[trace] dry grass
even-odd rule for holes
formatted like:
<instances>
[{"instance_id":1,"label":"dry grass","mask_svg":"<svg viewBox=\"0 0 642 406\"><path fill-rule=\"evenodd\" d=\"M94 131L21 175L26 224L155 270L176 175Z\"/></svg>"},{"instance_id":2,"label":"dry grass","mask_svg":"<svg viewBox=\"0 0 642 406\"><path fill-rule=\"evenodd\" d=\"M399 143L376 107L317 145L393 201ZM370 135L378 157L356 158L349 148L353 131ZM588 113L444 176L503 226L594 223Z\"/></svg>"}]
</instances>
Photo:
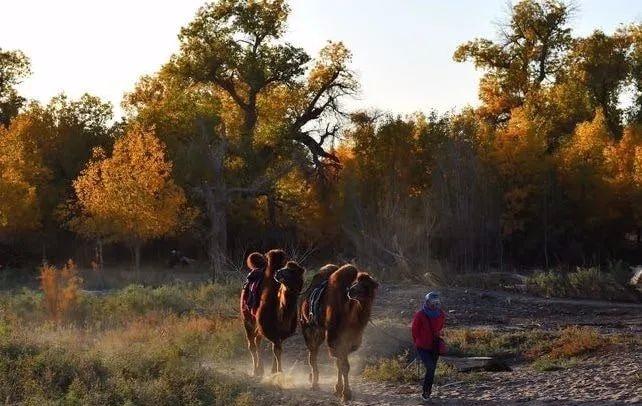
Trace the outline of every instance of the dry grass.
<instances>
[{"instance_id":1,"label":"dry grass","mask_svg":"<svg viewBox=\"0 0 642 406\"><path fill-rule=\"evenodd\" d=\"M615 338L610 336L602 335L595 329L588 327L569 326L563 329L557 334L555 338L549 341L544 341L531 348L526 354L532 358L547 357L554 360L566 359L583 355L607 348L616 343Z\"/></svg>"},{"instance_id":2,"label":"dry grass","mask_svg":"<svg viewBox=\"0 0 642 406\"><path fill-rule=\"evenodd\" d=\"M567 273L557 270L545 272L538 272L530 276L527 281L527 289L529 293L550 297L564 297L621 301L640 301L641 297L632 290L622 279L621 266L614 267L607 272L594 267L590 268L578 268L573 272Z\"/></svg>"},{"instance_id":3,"label":"dry grass","mask_svg":"<svg viewBox=\"0 0 642 406\"><path fill-rule=\"evenodd\" d=\"M362 376L367 380L378 382L405 383L419 383L423 378L425 370L419 358L414 362L408 362L408 354L406 353L396 357L380 359L366 366L363 371ZM479 374L464 374L460 373L452 366L439 361L435 375L435 384L442 384L456 380L475 380L479 378Z\"/></svg>"},{"instance_id":4,"label":"dry grass","mask_svg":"<svg viewBox=\"0 0 642 406\"><path fill-rule=\"evenodd\" d=\"M444 337L448 346L450 355L461 356L490 356L510 358L518 357L539 342L546 341L550 338L551 334L544 331L527 330L517 331L500 331L482 328L460 328L458 329L446 329L444 333Z\"/></svg>"},{"instance_id":5,"label":"dry grass","mask_svg":"<svg viewBox=\"0 0 642 406\"><path fill-rule=\"evenodd\" d=\"M237 320L228 317L231 305L236 303L236 289L218 285L200 285L175 285L156 288L132 287L103 296L88 296L80 293L77 302L68 319L60 322L49 322L49 313L41 305L46 293L24 290L10 294L0 294L0 400L12 404L117 405L127 404L148 405L183 404L241 405L262 404L247 390L249 382L221 375L213 365L227 365L246 353L243 334Z\"/></svg>"}]
</instances>

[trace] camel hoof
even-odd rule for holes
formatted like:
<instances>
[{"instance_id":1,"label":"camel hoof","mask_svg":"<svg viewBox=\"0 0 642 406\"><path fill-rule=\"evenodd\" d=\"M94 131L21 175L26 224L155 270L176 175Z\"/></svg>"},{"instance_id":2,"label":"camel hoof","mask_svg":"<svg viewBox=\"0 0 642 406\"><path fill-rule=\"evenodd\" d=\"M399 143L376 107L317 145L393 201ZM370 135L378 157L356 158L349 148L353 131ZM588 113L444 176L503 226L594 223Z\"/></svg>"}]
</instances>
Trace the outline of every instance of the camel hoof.
<instances>
[{"instance_id":1,"label":"camel hoof","mask_svg":"<svg viewBox=\"0 0 642 406\"><path fill-rule=\"evenodd\" d=\"M311 390L315 391L319 391L320 389L320 387L318 383L313 383L311 386Z\"/></svg>"},{"instance_id":2,"label":"camel hoof","mask_svg":"<svg viewBox=\"0 0 642 406\"><path fill-rule=\"evenodd\" d=\"M343 392L342 396L342 400L344 401L348 401L352 400L352 394L350 390L347 390Z\"/></svg>"}]
</instances>

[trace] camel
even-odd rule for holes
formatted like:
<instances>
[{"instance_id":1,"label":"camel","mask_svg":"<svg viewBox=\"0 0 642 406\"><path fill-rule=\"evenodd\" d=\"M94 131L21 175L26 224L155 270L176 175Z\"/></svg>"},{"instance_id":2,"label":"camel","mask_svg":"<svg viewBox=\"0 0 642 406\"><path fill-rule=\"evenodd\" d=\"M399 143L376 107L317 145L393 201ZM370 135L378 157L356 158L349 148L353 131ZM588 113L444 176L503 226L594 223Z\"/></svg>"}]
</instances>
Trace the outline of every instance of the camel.
<instances>
[{"instance_id":1,"label":"camel","mask_svg":"<svg viewBox=\"0 0 642 406\"><path fill-rule=\"evenodd\" d=\"M313 390L319 390L317 358L319 348L325 339L331 356L336 359L337 373L337 382L335 386L335 394L341 397L344 401L351 400L352 396L349 384L348 375L350 369L348 355L360 347L364 330L369 320L374 299L378 284L368 273L358 271L356 267L348 264L337 269L336 265L329 264L322 268L320 272L313 278L320 285L327 279L327 286L318 300L320 311L317 319L310 311L315 290L312 286L300 306L300 322L303 334L309 354L309 362L311 370L310 379Z\"/></svg>"},{"instance_id":2,"label":"camel","mask_svg":"<svg viewBox=\"0 0 642 406\"><path fill-rule=\"evenodd\" d=\"M260 291L260 297L256 312L250 315L242 311L248 346L253 362L254 376L263 376L263 366L259 351L261 341L264 337L271 342L274 356L272 368L272 373L282 372L281 359L283 341L295 333L297 320L297 300L303 286L303 277L304 269L295 262L291 261L286 262L286 254L281 250L271 250L266 255L266 265Z\"/></svg>"}]
</instances>

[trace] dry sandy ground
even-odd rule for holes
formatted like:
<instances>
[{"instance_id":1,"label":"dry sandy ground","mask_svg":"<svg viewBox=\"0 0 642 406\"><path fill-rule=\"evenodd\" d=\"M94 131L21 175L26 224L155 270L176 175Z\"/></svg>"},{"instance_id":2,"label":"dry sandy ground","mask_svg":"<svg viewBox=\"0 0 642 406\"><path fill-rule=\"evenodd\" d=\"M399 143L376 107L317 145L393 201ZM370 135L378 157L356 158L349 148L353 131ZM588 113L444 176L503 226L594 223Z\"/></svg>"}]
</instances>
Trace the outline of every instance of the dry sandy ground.
<instances>
[{"instance_id":1,"label":"dry sandy ground","mask_svg":"<svg viewBox=\"0 0 642 406\"><path fill-rule=\"evenodd\" d=\"M513 365L510 372L484 372L471 382L454 382L434 387L432 405L510 405L515 404L538 405L595 405L642 404L642 348L632 348L584 358L570 368L558 371L540 372L525 364ZM642 305L587 301L547 299L495 292L486 292L453 288L441 290L448 313L447 327L491 327L497 329L554 329L568 325L592 325L605 333L627 333L642 334ZM351 357L352 371L353 405L415 405L422 404L419 398L419 385L373 383L362 380L358 374L366 360L395 354L410 345L408 326L413 313L418 306L427 288L390 285L381 288L373 313L374 326L369 324L362 348ZM332 392L335 376L333 362L325 355L321 355L321 391L313 392L307 389L307 356L302 338L298 335L287 341L285 349L285 374L264 378L266 385L272 393L266 401L272 404L301 405L339 404ZM232 374L247 373L250 363L242 363L228 370ZM268 350L264 349L264 358L269 364Z\"/></svg>"}]
</instances>

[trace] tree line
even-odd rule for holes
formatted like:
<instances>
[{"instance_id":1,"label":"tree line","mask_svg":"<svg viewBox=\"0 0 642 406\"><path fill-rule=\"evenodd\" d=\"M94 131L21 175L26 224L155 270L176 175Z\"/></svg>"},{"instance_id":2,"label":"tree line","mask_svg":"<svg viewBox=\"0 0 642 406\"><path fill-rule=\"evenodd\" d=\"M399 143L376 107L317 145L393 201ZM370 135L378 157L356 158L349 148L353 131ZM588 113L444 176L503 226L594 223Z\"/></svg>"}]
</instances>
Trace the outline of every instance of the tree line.
<instances>
[{"instance_id":1,"label":"tree line","mask_svg":"<svg viewBox=\"0 0 642 406\"><path fill-rule=\"evenodd\" d=\"M411 277L437 267L459 270L604 263L615 258L638 261L641 253L642 201L642 24L623 25L611 34L597 30L585 37L575 36L568 24L575 10L567 3L554 0L522 0L513 6L495 39L475 39L454 50L454 61L471 62L484 73L479 84L480 107L442 114L435 112L403 116L377 111L348 111L346 101L359 92L358 78L351 68L351 53L342 42L329 42L315 58L283 39L290 10L285 0L221 0L204 5L179 33L180 49L156 73L145 76L123 98L124 119L114 121L112 105L88 94L75 101L61 94L45 105L21 98L16 86L30 74L29 58L19 51L0 49L0 259L8 266L14 257L42 255L43 259L74 254L70 247L90 247L101 265L103 245L129 248L138 269L143 246L156 239L164 247L178 246L208 260L214 275L223 271L232 255L279 244L355 260L366 266Z\"/></svg>"}]
</instances>

